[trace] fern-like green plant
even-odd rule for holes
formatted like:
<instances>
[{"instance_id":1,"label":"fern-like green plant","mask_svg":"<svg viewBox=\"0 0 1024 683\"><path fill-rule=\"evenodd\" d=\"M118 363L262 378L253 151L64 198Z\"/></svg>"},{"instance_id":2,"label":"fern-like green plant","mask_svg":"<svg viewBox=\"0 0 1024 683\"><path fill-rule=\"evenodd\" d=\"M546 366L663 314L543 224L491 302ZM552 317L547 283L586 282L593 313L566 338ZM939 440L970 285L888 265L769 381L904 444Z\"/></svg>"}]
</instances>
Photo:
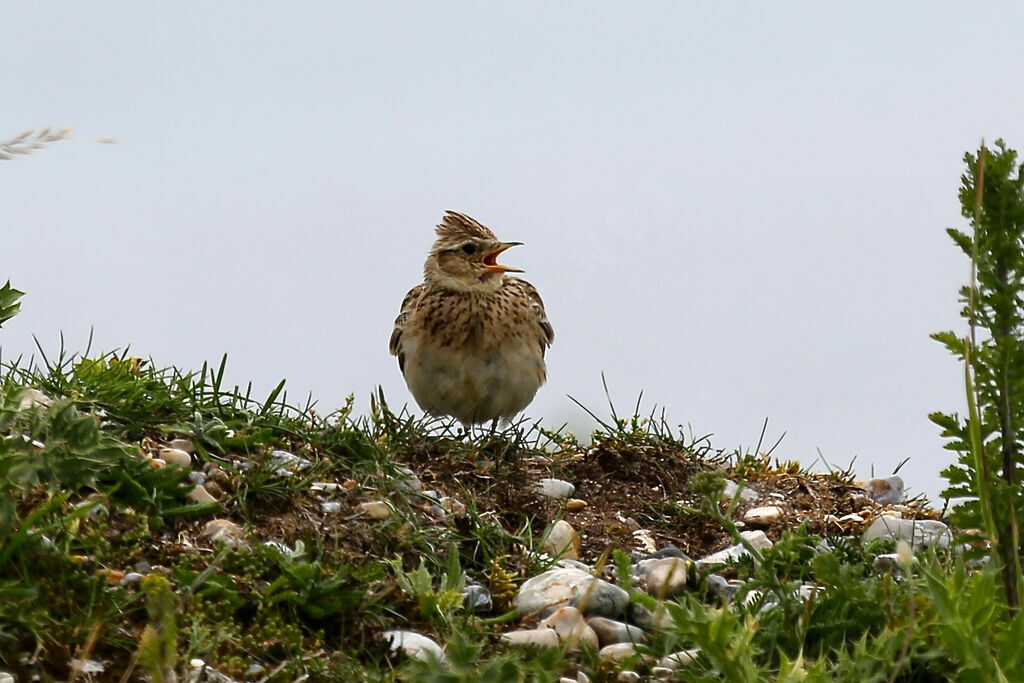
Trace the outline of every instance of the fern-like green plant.
<instances>
[{"instance_id":1,"label":"fern-like green plant","mask_svg":"<svg viewBox=\"0 0 1024 683\"><path fill-rule=\"evenodd\" d=\"M0 289L0 327L2 327L3 323L12 318L20 311L20 299L25 293L11 287L9 280Z\"/></svg>"},{"instance_id":2,"label":"fern-like green plant","mask_svg":"<svg viewBox=\"0 0 1024 683\"><path fill-rule=\"evenodd\" d=\"M954 414L935 413L930 416L948 440L947 447L962 454L957 463L943 472L951 486L944 495L968 499L955 510L955 520L962 526L983 526L1001 563L1005 598L1013 610L1020 606L1021 569L1019 532L1016 513L1024 504L1024 495L1016 469L1022 465L1021 443L1024 438L1024 179L1016 152L999 139L992 150L982 145L977 154L966 154L960 197L963 215L971 220L973 232L969 235L952 227L946 231L971 261L971 280L961 291L962 315L969 323L969 333L962 337L951 331L932 335L964 363L968 414L964 420Z\"/></svg>"},{"instance_id":3,"label":"fern-like green plant","mask_svg":"<svg viewBox=\"0 0 1024 683\"><path fill-rule=\"evenodd\" d=\"M937 626L941 641L950 652L951 658L957 669L954 679L958 681L1017 681L1024 679L1024 652L1020 647L1024 633L1024 615L1018 611L1012 615L1006 605L991 598L998 585L997 573L989 566L981 571L968 572L961 562L950 571L942 572L927 567L923 570L925 592L938 617Z\"/></svg>"}]
</instances>

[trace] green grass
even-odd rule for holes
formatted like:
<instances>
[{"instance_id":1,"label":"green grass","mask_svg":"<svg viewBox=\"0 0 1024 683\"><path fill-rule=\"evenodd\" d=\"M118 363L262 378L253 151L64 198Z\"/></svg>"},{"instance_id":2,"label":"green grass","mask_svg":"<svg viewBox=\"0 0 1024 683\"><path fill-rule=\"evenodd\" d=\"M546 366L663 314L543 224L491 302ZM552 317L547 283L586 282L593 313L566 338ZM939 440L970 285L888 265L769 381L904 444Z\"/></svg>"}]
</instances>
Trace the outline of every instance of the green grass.
<instances>
[{"instance_id":1,"label":"green grass","mask_svg":"<svg viewBox=\"0 0 1024 683\"><path fill-rule=\"evenodd\" d=\"M653 661L602 662L593 652L550 651L526 654L499 646L496 633L515 627L516 615L503 611L480 617L463 611L459 591L469 580L491 585L505 611L516 585L551 562L534 552L552 514L502 499L490 486L509 481L522 489L527 466L555 476L588 467L651 477L693 505L633 500L638 517L650 523L716 526L723 542L736 533L733 509L718 502L724 467L734 476L789 476L793 467L762 454L713 450L708 437L686 437L656 412L602 418L590 440L523 421L500 432L463 434L450 424L391 409L381 392L372 397L367 416L357 416L353 400L322 416L314 404L291 405L282 383L266 398L223 384L225 360L194 372L158 367L128 354L69 354L63 349L36 362L3 362L0 376L0 667L27 679L66 680L74 676L73 662L91 658L105 662L104 680L129 680L144 671L155 681L183 675L196 657L237 679L256 664L266 679L492 681L551 680L583 670L594 681L614 680L623 665L649 675ZM833 538L830 553L814 549L823 540L802 526L787 531L773 548L722 570L747 580L738 600L726 605L702 584L667 605L668 622L641 651L654 657L698 646L702 652L684 680L920 680L1020 680L1019 620L991 597L998 586L992 570L968 570L957 556L927 557L904 577L876 572L870 565L881 548L861 545L856 537ZM163 444L174 437L192 441L200 466L218 468L228 488L213 505L190 502L190 473L174 466L158 468L138 453L144 439ZM390 654L378 634L389 629L420 630L446 645L449 663L411 661ZM452 482L467 514L437 517L425 496L408 490L403 466ZM630 546L624 545L599 563L616 569L636 604L655 611L658 605L628 578ZM235 546L211 543L201 532L212 519L228 519L243 527L247 543ZM355 505L363 499L385 500L395 512L383 521L358 517ZM313 482L334 484L342 510L332 517L323 514ZM301 457L308 467L283 475L271 457L276 449ZM802 582L819 589L810 601L795 595ZM707 472L680 485L679 468ZM43 392L51 402L30 405L28 389ZM147 576L143 581L122 580L135 570Z\"/></svg>"}]
</instances>

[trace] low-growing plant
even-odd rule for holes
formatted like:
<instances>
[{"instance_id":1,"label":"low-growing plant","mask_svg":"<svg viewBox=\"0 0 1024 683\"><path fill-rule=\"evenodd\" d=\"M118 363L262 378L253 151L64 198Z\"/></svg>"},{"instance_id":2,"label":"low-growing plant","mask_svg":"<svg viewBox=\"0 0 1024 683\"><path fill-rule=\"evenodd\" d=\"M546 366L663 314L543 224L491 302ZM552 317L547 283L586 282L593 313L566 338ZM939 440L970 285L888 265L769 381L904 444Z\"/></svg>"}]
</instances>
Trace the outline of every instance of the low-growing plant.
<instances>
[{"instance_id":1,"label":"low-growing plant","mask_svg":"<svg viewBox=\"0 0 1024 683\"><path fill-rule=\"evenodd\" d=\"M145 593L149 621L140 639L139 652L139 662L155 683L170 683L177 680L175 669L177 658L177 623L175 613L177 609L177 598L168 580L164 576L152 575L143 580L142 587Z\"/></svg>"},{"instance_id":2,"label":"low-growing plant","mask_svg":"<svg viewBox=\"0 0 1024 683\"><path fill-rule=\"evenodd\" d=\"M400 557L389 562L399 586L406 595L415 600L418 606L418 617L433 621L442 627L448 624L454 612L462 606L463 602L462 590L465 586L465 579L459 564L459 557L453 545L447 549L448 566L437 582L428 570L426 560L421 557L418 567L410 571L404 571Z\"/></svg>"}]
</instances>

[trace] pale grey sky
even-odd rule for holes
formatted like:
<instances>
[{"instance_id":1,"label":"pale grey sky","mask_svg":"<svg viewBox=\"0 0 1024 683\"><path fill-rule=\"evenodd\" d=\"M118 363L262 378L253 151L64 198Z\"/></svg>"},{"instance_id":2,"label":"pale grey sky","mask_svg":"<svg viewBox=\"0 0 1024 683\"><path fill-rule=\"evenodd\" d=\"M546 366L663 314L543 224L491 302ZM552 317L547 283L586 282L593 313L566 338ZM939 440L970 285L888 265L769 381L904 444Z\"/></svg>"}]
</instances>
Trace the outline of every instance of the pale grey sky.
<instances>
[{"instance_id":1,"label":"pale grey sky","mask_svg":"<svg viewBox=\"0 0 1024 683\"><path fill-rule=\"evenodd\" d=\"M956 197L964 152L985 136L1024 149L1020 3L430 3L248 2L220 0L215 3L20 3L5 8L0 139L42 125L73 126L79 138L0 166L4 212L2 276L27 293L22 313L0 332L4 359L33 352L32 334L54 351L62 330L71 350L83 350L91 327L99 350L125 346L162 364L194 368L229 353L229 379L267 391L283 377L294 400L311 391L325 413L354 391L361 407L380 383L394 405L411 400L386 344L401 298L419 278L434 226L446 208L465 211L506 239L527 243L506 255L541 290L558 337L549 355L549 380L527 414L587 431L591 422L565 397L568 393L605 414L599 374L604 371L620 411L630 409L638 392L721 447L753 446L766 416L770 441L787 432L777 455L810 463L819 447L830 462L886 475L901 459L910 492L938 493L940 469L953 460L926 414L961 406L960 368L927 334L960 325L956 292L969 270L942 230L962 222ZM116 146L88 142L99 135L117 137Z\"/></svg>"}]
</instances>

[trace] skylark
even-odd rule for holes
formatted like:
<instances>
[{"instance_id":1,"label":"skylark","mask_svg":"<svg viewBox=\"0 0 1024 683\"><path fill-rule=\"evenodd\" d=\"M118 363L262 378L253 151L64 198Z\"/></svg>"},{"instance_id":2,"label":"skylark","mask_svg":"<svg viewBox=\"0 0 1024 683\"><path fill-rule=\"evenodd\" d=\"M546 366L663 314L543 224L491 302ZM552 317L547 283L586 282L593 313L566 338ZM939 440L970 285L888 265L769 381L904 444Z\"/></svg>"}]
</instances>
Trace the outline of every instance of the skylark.
<instances>
[{"instance_id":1,"label":"skylark","mask_svg":"<svg viewBox=\"0 0 1024 683\"><path fill-rule=\"evenodd\" d=\"M466 426L491 421L493 430L500 419L510 420L530 403L546 378L545 351L555 337L537 290L528 282L504 274L521 270L496 263L497 256L520 242L501 242L488 228L464 214L448 211L436 229L437 238L424 264L424 282L410 290L404 299L390 339L390 354L395 355L407 384L418 405L429 414L453 416Z\"/></svg>"}]
</instances>

